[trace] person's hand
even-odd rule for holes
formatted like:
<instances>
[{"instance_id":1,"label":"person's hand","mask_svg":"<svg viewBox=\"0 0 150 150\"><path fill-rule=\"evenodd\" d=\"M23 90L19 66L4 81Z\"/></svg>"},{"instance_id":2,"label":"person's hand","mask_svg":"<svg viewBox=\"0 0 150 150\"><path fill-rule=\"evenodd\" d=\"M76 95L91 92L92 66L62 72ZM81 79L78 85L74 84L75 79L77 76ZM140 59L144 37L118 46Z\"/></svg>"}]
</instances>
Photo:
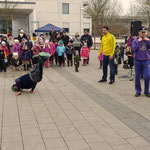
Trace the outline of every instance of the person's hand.
<instances>
[{"instance_id":1,"label":"person's hand","mask_svg":"<svg viewBox=\"0 0 150 150\"><path fill-rule=\"evenodd\" d=\"M113 56L109 56L109 60L112 60L113 58Z\"/></svg>"},{"instance_id":2,"label":"person's hand","mask_svg":"<svg viewBox=\"0 0 150 150\"><path fill-rule=\"evenodd\" d=\"M149 41L150 39L146 37L144 39L145 41Z\"/></svg>"},{"instance_id":3,"label":"person's hand","mask_svg":"<svg viewBox=\"0 0 150 150\"><path fill-rule=\"evenodd\" d=\"M140 42L143 40L141 37L137 40Z\"/></svg>"},{"instance_id":4,"label":"person's hand","mask_svg":"<svg viewBox=\"0 0 150 150\"><path fill-rule=\"evenodd\" d=\"M21 95L22 92L20 91L15 94L17 96Z\"/></svg>"}]
</instances>

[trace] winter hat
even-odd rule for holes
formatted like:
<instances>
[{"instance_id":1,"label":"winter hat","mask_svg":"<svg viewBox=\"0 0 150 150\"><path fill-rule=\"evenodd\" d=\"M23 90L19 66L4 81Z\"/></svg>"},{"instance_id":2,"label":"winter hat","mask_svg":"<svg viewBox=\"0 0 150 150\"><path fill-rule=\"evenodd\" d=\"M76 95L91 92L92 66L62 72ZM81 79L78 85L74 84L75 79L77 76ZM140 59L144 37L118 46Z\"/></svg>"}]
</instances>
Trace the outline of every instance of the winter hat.
<instances>
[{"instance_id":1,"label":"winter hat","mask_svg":"<svg viewBox=\"0 0 150 150\"><path fill-rule=\"evenodd\" d=\"M13 92L18 92L14 87L18 85L14 84L11 88Z\"/></svg>"},{"instance_id":2,"label":"winter hat","mask_svg":"<svg viewBox=\"0 0 150 150\"><path fill-rule=\"evenodd\" d=\"M64 44L62 39L60 42L60 44Z\"/></svg>"},{"instance_id":3,"label":"winter hat","mask_svg":"<svg viewBox=\"0 0 150 150\"><path fill-rule=\"evenodd\" d=\"M24 30L20 30L20 33L24 33Z\"/></svg>"},{"instance_id":4,"label":"winter hat","mask_svg":"<svg viewBox=\"0 0 150 150\"><path fill-rule=\"evenodd\" d=\"M14 40L15 44L16 43L20 41L17 39Z\"/></svg>"},{"instance_id":5,"label":"winter hat","mask_svg":"<svg viewBox=\"0 0 150 150\"><path fill-rule=\"evenodd\" d=\"M33 37L34 37L38 36L34 33L32 33Z\"/></svg>"},{"instance_id":6,"label":"winter hat","mask_svg":"<svg viewBox=\"0 0 150 150\"><path fill-rule=\"evenodd\" d=\"M8 37L12 36L11 32L10 34L9 32L7 36Z\"/></svg>"},{"instance_id":7,"label":"winter hat","mask_svg":"<svg viewBox=\"0 0 150 150\"><path fill-rule=\"evenodd\" d=\"M3 40L1 44L3 45L7 45L6 44Z\"/></svg>"}]
</instances>

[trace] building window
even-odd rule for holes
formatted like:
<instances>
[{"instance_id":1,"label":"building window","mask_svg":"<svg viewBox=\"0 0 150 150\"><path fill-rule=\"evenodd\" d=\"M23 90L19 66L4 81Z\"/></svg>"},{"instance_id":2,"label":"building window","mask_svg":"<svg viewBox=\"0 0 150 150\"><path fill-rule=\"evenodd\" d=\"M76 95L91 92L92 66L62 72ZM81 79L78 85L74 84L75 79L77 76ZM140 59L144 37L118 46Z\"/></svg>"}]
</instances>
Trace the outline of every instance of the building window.
<instances>
[{"instance_id":1,"label":"building window","mask_svg":"<svg viewBox=\"0 0 150 150\"><path fill-rule=\"evenodd\" d=\"M84 28L84 32L87 31L90 33L90 29L88 28Z\"/></svg>"},{"instance_id":2,"label":"building window","mask_svg":"<svg viewBox=\"0 0 150 150\"><path fill-rule=\"evenodd\" d=\"M62 13L65 14L69 14L69 3L63 3L62 6Z\"/></svg>"},{"instance_id":3,"label":"building window","mask_svg":"<svg viewBox=\"0 0 150 150\"><path fill-rule=\"evenodd\" d=\"M84 23L83 27L84 25L83 30L84 33L86 29L90 34L90 23Z\"/></svg>"},{"instance_id":4,"label":"building window","mask_svg":"<svg viewBox=\"0 0 150 150\"><path fill-rule=\"evenodd\" d=\"M62 26L63 30L67 32L68 34L70 32L69 28L70 30L70 24L68 22L64 22Z\"/></svg>"}]
</instances>

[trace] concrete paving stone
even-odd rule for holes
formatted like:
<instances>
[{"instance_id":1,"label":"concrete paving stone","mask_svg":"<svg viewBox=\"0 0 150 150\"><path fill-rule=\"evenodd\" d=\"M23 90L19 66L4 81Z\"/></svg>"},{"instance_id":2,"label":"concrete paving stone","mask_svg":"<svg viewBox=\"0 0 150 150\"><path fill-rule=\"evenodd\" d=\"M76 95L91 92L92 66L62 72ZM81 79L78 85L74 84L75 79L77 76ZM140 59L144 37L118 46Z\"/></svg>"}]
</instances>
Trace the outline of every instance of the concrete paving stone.
<instances>
[{"instance_id":1,"label":"concrete paving stone","mask_svg":"<svg viewBox=\"0 0 150 150\"><path fill-rule=\"evenodd\" d=\"M100 135L110 144L113 145L117 145L126 144L127 142L120 136L112 129L110 128L105 129L99 130Z\"/></svg>"},{"instance_id":2,"label":"concrete paving stone","mask_svg":"<svg viewBox=\"0 0 150 150\"><path fill-rule=\"evenodd\" d=\"M131 146L132 145L127 144L123 144L125 145L121 145L113 146L113 149L115 150L134 150L136 149Z\"/></svg>"},{"instance_id":3,"label":"concrete paving stone","mask_svg":"<svg viewBox=\"0 0 150 150\"><path fill-rule=\"evenodd\" d=\"M113 150L113 149L108 143L104 141L104 142L95 143L89 144L92 150Z\"/></svg>"},{"instance_id":4,"label":"concrete paving stone","mask_svg":"<svg viewBox=\"0 0 150 150\"><path fill-rule=\"evenodd\" d=\"M66 141L67 144L70 150L85 150L90 148L87 143L83 140L74 140L70 141Z\"/></svg>"},{"instance_id":5,"label":"concrete paving stone","mask_svg":"<svg viewBox=\"0 0 150 150\"><path fill-rule=\"evenodd\" d=\"M150 146L145 146L147 147L141 147L135 149L137 150L150 150Z\"/></svg>"},{"instance_id":6,"label":"concrete paving stone","mask_svg":"<svg viewBox=\"0 0 150 150\"><path fill-rule=\"evenodd\" d=\"M61 137L61 136L58 130L44 130L46 131L41 131L42 135L43 138L46 139L53 138L57 138Z\"/></svg>"},{"instance_id":7,"label":"concrete paving stone","mask_svg":"<svg viewBox=\"0 0 150 150\"><path fill-rule=\"evenodd\" d=\"M58 113L56 114L52 114L52 117L57 125L59 126L71 124L71 122L70 121L64 113Z\"/></svg>"},{"instance_id":8,"label":"concrete paving stone","mask_svg":"<svg viewBox=\"0 0 150 150\"><path fill-rule=\"evenodd\" d=\"M102 138L103 137L98 134L90 134L88 135L82 135L84 139L88 144L91 143L96 143L104 141L104 139Z\"/></svg>"},{"instance_id":9,"label":"concrete paving stone","mask_svg":"<svg viewBox=\"0 0 150 150\"><path fill-rule=\"evenodd\" d=\"M37 136L41 135L40 131L38 127L36 128L32 127L30 128L22 128L22 133L24 137Z\"/></svg>"},{"instance_id":10,"label":"concrete paving stone","mask_svg":"<svg viewBox=\"0 0 150 150\"><path fill-rule=\"evenodd\" d=\"M54 138L52 139L44 139L45 144L47 149L49 150L59 148L63 147L61 148L66 147L66 145L63 139L61 138Z\"/></svg>"},{"instance_id":11,"label":"concrete paving stone","mask_svg":"<svg viewBox=\"0 0 150 150\"><path fill-rule=\"evenodd\" d=\"M53 130L57 130L57 128L55 124L53 123L47 123L45 124L39 124L39 127L41 131Z\"/></svg>"},{"instance_id":12,"label":"concrete paving stone","mask_svg":"<svg viewBox=\"0 0 150 150\"><path fill-rule=\"evenodd\" d=\"M27 137L23 135L23 141L25 148L27 145L27 147L32 145L43 144L43 140L41 136L39 135L35 135L27 136Z\"/></svg>"},{"instance_id":13,"label":"concrete paving stone","mask_svg":"<svg viewBox=\"0 0 150 150\"><path fill-rule=\"evenodd\" d=\"M145 128L141 129L136 130L136 131L139 135L143 137L148 141L150 142L150 129L149 131Z\"/></svg>"},{"instance_id":14,"label":"concrete paving stone","mask_svg":"<svg viewBox=\"0 0 150 150\"><path fill-rule=\"evenodd\" d=\"M132 129L134 130L141 129L143 128L142 124L141 126L140 123L134 121L134 119L122 119L121 121L127 125Z\"/></svg>"},{"instance_id":15,"label":"concrete paving stone","mask_svg":"<svg viewBox=\"0 0 150 150\"><path fill-rule=\"evenodd\" d=\"M77 129L81 135L94 134L96 134L96 130L91 126L87 125L88 126L78 126Z\"/></svg>"},{"instance_id":16,"label":"concrete paving stone","mask_svg":"<svg viewBox=\"0 0 150 150\"><path fill-rule=\"evenodd\" d=\"M23 150L23 146L22 143L16 142L9 142L7 143L2 143L2 145L1 149L4 150Z\"/></svg>"},{"instance_id":17,"label":"concrete paving stone","mask_svg":"<svg viewBox=\"0 0 150 150\"><path fill-rule=\"evenodd\" d=\"M135 148L142 147L150 146L150 143L141 137L136 137L132 138L126 139L130 145L131 144L134 148L135 146Z\"/></svg>"},{"instance_id":18,"label":"concrete paving stone","mask_svg":"<svg viewBox=\"0 0 150 150\"><path fill-rule=\"evenodd\" d=\"M140 122L140 124L149 130L150 130L150 121L148 122Z\"/></svg>"},{"instance_id":19,"label":"concrete paving stone","mask_svg":"<svg viewBox=\"0 0 150 150\"><path fill-rule=\"evenodd\" d=\"M37 122L35 121L23 121L21 122L21 126L23 129L30 128L37 128L38 126Z\"/></svg>"},{"instance_id":20,"label":"concrete paving stone","mask_svg":"<svg viewBox=\"0 0 150 150\"><path fill-rule=\"evenodd\" d=\"M44 144L38 144L34 145L36 144L33 144L29 145L25 145L25 150L47 150Z\"/></svg>"},{"instance_id":21,"label":"concrete paving stone","mask_svg":"<svg viewBox=\"0 0 150 150\"><path fill-rule=\"evenodd\" d=\"M53 121L51 117L46 118L48 117L37 117L37 120L38 124L44 124L49 123L53 123Z\"/></svg>"}]
</instances>

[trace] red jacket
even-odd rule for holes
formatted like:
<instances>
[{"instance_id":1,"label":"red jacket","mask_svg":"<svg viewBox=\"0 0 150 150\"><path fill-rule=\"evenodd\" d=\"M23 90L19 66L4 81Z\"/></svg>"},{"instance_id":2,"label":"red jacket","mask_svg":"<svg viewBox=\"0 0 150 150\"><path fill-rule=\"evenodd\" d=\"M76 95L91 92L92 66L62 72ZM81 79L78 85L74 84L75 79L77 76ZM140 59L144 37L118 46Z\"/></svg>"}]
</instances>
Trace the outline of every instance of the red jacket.
<instances>
[{"instance_id":1,"label":"red jacket","mask_svg":"<svg viewBox=\"0 0 150 150\"><path fill-rule=\"evenodd\" d=\"M3 52L4 50L7 56L9 55L9 51L7 46L2 46Z\"/></svg>"}]
</instances>

